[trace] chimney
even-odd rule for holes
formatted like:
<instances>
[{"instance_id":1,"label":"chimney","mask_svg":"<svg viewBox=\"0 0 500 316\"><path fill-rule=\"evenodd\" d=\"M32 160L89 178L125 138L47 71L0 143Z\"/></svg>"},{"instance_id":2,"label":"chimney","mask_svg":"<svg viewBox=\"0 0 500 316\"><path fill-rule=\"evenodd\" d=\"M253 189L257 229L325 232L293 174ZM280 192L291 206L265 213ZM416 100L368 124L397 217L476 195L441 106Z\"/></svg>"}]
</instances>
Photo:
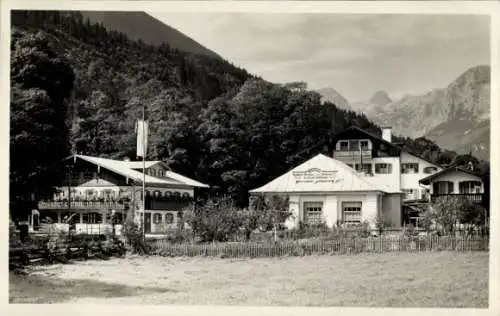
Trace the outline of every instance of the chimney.
<instances>
[{"instance_id":1,"label":"chimney","mask_svg":"<svg viewBox=\"0 0 500 316\"><path fill-rule=\"evenodd\" d=\"M392 127L382 127L382 139L383 139L388 142L392 142Z\"/></svg>"}]
</instances>

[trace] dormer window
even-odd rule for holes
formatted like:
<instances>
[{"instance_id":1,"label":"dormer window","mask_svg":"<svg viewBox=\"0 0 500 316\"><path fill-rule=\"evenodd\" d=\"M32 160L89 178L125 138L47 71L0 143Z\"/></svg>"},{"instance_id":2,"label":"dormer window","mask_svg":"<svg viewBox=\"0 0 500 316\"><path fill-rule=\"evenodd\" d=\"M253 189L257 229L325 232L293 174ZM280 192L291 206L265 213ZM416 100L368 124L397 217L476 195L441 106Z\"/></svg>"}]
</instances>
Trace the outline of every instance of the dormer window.
<instances>
[{"instance_id":1,"label":"dormer window","mask_svg":"<svg viewBox=\"0 0 500 316\"><path fill-rule=\"evenodd\" d=\"M437 168L432 166L428 166L430 167L425 167L423 170L424 173L427 174L432 174L436 172L437 172Z\"/></svg>"},{"instance_id":2,"label":"dormer window","mask_svg":"<svg viewBox=\"0 0 500 316\"><path fill-rule=\"evenodd\" d=\"M369 144L367 140L361 140L360 143L361 150L369 150Z\"/></svg>"},{"instance_id":3,"label":"dormer window","mask_svg":"<svg viewBox=\"0 0 500 316\"><path fill-rule=\"evenodd\" d=\"M349 142L347 141L340 141L339 144L340 142L339 149L341 151L348 151L349 147Z\"/></svg>"}]
</instances>

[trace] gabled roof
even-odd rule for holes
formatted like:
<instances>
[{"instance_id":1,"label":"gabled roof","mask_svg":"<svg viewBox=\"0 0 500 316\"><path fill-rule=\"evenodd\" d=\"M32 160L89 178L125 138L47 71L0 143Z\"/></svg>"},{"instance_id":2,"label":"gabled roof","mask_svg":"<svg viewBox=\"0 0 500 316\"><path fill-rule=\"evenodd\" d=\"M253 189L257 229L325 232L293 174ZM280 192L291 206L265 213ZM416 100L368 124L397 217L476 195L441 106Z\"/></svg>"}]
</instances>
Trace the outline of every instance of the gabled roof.
<instances>
[{"instance_id":1,"label":"gabled roof","mask_svg":"<svg viewBox=\"0 0 500 316\"><path fill-rule=\"evenodd\" d=\"M273 180L263 186L250 191L252 193L283 193L306 192L372 192L401 193L399 190L391 188L383 184L377 183L367 176L361 175L341 161L331 158L322 154L318 155L305 162L284 174ZM310 177L315 175L320 178L314 179Z\"/></svg>"},{"instance_id":2,"label":"gabled roof","mask_svg":"<svg viewBox=\"0 0 500 316\"><path fill-rule=\"evenodd\" d=\"M146 183L150 184L171 185L181 185L195 187L210 187L207 185L171 171L167 171L166 178L160 178L148 175L145 175L141 172L133 169L142 168L142 162L139 162L141 166L137 167L137 162L123 161L115 160L104 158L81 155L75 155L70 158L78 159L78 158L114 172L137 182L142 183L144 177ZM146 168L161 162L159 161L146 161L145 164Z\"/></svg>"},{"instance_id":3,"label":"gabled roof","mask_svg":"<svg viewBox=\"0 0 500 316\"><path fill-rule=\"evenodd\" d=\"M462 167L454 165L426 177L420 180L419 179L419 183L426 185L430 184L434 179L444 174L454 171L458 171L477 177L481 180L481 175Z\"/></svg>"}]
</instances>

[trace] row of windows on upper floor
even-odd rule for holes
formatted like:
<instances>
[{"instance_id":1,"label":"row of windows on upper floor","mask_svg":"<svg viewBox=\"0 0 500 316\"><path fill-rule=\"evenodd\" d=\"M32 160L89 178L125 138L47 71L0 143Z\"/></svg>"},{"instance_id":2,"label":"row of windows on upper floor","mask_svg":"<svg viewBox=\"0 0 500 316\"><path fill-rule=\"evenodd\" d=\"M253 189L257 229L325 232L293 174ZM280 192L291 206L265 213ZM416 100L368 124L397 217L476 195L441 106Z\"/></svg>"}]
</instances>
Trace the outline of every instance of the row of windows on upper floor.
<instances>
[{"instance_id":1,"label":"row of windows on upper floor","mask_svg":"<svg viewBox=\"0 0 500 316\"><path fill-rule=\"evenodd\" d=\"M74 181L84 181L97 180L99 177L99 173L96 171L85 171L81 172L76 172L71 174L71 179ZM153 168L148 168L146 169L145 170L145 174L150 176L159 177L166 177L166 171L165 171L161 169L157 170ZM137 171L142 173L142 169L134 169Z\"/></svg>"},{"instance_id":2,"label":"row of windows on upper floor","mask_svg":"<svg viewBox=\"0 0 500 316\"><path fill-rule=\"evenodd\" d=\"M367 150L371 150L372 148L372 144L370 140L365 139L361 139L359 140L343 140L339 141L336 145L336 150L341 151L352 151Z\"/></svg>"},{"instance_id":3,"label":"row of windows on upper floor","mask_svg":"<svg viewBox=\"0 0 500 316\"><path fill-rule=\"evenodd\" d=\"M372 173L379 174L392 174L392 163L374 163L374 171L372 168L372 163L367 164L346 164L350 167L353 168L357 171L372 174ZM420 169L418 163L401 163L401 174L418 174ZM423 174L432 174L438 171L437 167L432 166L428 166L423 168Z\"/></svg>"},{"instance_id":4,"label":"row of windows on upper floor","mask_svg":"<svg viewBox=\"0 0 500 316\"><path fill-rule=\"evenodd\" d=\"M145 170L145 174L150 176L157 177L165 177L167 172L161 169L157 170L153 168L148 168L146 169ZM142 172L142 169L138 169L137 171Z\"/></svg>"}]
</instances>

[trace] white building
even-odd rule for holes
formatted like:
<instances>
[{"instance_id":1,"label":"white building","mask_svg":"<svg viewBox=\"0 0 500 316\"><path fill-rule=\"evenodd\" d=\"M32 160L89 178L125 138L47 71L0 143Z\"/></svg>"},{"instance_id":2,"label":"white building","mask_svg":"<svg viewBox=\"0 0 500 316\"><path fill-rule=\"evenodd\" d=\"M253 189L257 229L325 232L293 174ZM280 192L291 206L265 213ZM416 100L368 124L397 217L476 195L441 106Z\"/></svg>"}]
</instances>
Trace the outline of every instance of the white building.
<instances>
[{"instance_id":1,"label":"white building","mask_svg":"<svg viewBox=\"0 0 500 316\"><path fill-rule=\"evenodd\" d=\"M324 222L331 227L341 221L347 224L367 221L373 224L378 215L382 214L396 227L400 222L400 204L402 192L382 183L378 183L372 178L356 172L341 161L319 154L311 159L265 185L249 192L253 194L284 195L289 196L289 210L293 214L285 224L290 228L296 226L300 220L312 223Z\"/></svg>"},{"instance_id":2,"label":"white building","mask_svg":"<svg viewBox=\"0 0 500 316\"><path fill-rule=\"evenodd\" d=\"M405 201L416 201L425 199L429 190L428 186L422 184L418 181L443 169L442 168L403 150L392 142L391 128L383 128L382 138L356 127L352 127L332 137L332 158L322 155L317 156L261 187L250 191L251 194L277 194L289 196L291 212L295 215L293 220L289 221L288 226L293 226L299 221L311 221L311 217L321 217L330 226L338 222L360 222L365 220L373 222L378 215L383 215L384 219L393 227L400 227L402 223L402 206Z\"/></svg>"}]
</instances>

